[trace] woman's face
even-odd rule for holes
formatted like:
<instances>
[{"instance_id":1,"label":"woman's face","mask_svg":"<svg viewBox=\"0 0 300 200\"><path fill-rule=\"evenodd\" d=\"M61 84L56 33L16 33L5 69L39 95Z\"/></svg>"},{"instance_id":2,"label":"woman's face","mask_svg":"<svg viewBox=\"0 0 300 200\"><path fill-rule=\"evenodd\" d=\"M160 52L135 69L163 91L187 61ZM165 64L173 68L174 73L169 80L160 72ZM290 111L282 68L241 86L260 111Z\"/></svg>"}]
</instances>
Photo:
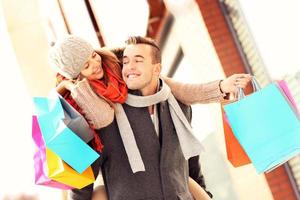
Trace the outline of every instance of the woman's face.
<instances>
[{"instance_id":1,"label":"woman's face","mask_svg":"<svg viewBox=\"0 0 300 200\"><path fill-rule=\"evenodd\" d=\"M104 72L102 67L101 56L94 51L88 60L84 65L83 69L81 70L81 74L85 77L90 80L94 80L103 78Z\"/></svg>"}]
</instances>

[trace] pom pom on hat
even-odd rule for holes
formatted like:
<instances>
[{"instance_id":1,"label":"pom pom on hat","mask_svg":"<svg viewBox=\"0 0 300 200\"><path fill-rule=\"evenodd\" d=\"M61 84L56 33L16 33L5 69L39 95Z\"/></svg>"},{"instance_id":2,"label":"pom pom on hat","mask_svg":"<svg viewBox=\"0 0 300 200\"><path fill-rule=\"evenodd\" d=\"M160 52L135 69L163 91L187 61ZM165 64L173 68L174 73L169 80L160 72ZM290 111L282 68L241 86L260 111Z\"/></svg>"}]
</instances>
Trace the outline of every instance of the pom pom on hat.
<instances>
[{"instance_id":1,"label":"pom pom on hat","mask_svg":"<svg viewBox=\"0 0 300 200\"><path fill-rule=\"evenodd\" d=\"M90 57L94 51L92 45L83 39L77 36L72 35L68 35L68 36L61 39L56 42L54 46L50 50L49 55L49 59L52 66L56 72L66 77L66 78L73 79L77 77L84 66L85 62L87 62Z\"/></svg>"}]
</instances>

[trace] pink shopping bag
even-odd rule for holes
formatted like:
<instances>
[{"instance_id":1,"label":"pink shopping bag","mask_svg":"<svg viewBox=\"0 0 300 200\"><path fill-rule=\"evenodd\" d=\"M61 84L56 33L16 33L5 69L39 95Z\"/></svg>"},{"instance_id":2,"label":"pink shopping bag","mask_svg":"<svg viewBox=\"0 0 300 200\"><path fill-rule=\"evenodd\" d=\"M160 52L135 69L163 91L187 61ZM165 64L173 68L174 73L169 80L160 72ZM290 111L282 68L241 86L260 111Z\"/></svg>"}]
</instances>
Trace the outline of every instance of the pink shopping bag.
<instances>
[{"instance_id":1,"label":"pink shopping bag","mask_svg":"<svg viewBox=\"0 0 300 200\"><path fill-rule=\"evenodd\" d=\"M64 190L73 189L73 187L69 186L53 180L47 177L47 169L48 171L46 160L46 151L45 144L42 137L40 128L36 116L32 116L32 137L38 149L34 156L34 160L35 178L35 184L40 185L62 189Z\"/></svg>"},{"instance_id":2,"label":"pink shopping bag","mask_svg":"<svg viewBox=\"0 0 300 200\"><path fill-rule=\"evenodd\" d=\"M286 82L284 81L286 80L279 80L281 81L277 81L278 85L281 90L285 95L288 99L288 100L291 104L292 107L297 114L299 114L299 110L298 109L295 101L288 87Z\"/></svg>"}]
</instances>

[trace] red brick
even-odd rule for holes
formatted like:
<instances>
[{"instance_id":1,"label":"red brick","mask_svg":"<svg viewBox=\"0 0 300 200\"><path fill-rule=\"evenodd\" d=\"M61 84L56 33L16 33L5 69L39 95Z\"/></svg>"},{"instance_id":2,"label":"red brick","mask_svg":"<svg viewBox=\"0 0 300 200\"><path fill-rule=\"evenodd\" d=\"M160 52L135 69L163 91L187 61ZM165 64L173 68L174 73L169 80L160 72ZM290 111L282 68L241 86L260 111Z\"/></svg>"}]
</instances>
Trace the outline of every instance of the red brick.
<instances>
[{"instance_id":1,"label":"red brick","mask_svg":"<svg viewBox=\"0 0 300 200\"><path fill-rule=\"evenodd\" d=\"M290 181L289 183L289 179L284 167L282 166L281 166L269 173L265 174L266 178L274 198L274 200L283 200L281 199L288 200L296 200L295 194L294 193Z\"/></svg>"}]
</instances>

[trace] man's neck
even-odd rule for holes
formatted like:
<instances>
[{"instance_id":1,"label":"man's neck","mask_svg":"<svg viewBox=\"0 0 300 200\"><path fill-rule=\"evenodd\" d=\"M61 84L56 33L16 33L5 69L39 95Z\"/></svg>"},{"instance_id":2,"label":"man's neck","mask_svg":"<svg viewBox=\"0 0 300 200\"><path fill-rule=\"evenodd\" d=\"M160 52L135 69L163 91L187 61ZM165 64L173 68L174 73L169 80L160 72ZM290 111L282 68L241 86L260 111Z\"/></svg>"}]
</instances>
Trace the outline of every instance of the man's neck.
<instances>
[{"instance_id":1,"label":"man's neck","mask_svg":"<svg viewBox=\"0 0 300 200\"><path fill-rule=\"evenodd\" d=\"M145 88L141 90L141 92L143 96L147 96L155 94L157 91L157 84L156 86L151 88L149 87L150 88ZM153 114L154 112L154 105L150 105L152 106L148 106L148 110L150 114Z\"/></svg>"},{"instance_id":2,"label":"man's neck","mask_svg":"<svg viewBox=\"0 0 300 200\"><path fill-rule=\"evenodd\" d=\"M158 90L158 81L155 81L155 83L151 84L144 88L140 90L142 94L142 96L147 96L155 94Z\"/></svg>"},{"instance_id":3,"label":"man's neck","mask_svg":"<svg viewBox=\"0 0 300 200\"><path fill-rule=\"evenodd\" d=\"M152 84L147 87L140 90L143 96L147 96L152 95L158 92L159 83L157 79L155 82L155 83ZM154 112L154 105L152 105L148 107L148 110L150 114L153 114Z\"/></svg>"}]
</instances>

